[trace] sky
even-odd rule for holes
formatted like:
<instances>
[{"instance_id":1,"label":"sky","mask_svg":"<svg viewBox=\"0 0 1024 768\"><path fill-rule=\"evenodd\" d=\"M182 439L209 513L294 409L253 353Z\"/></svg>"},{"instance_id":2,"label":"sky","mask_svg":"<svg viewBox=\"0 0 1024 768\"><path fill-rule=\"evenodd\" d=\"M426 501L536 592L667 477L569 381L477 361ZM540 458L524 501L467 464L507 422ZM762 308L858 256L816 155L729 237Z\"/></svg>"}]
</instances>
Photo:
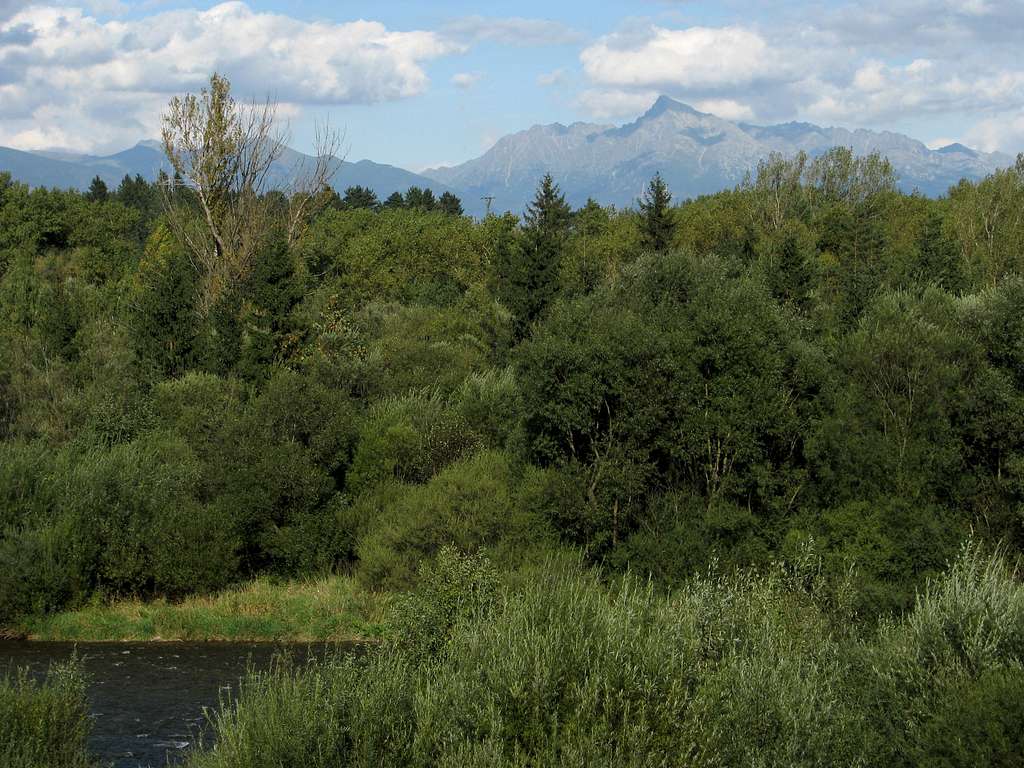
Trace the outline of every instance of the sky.
<instances>
[{"instance_id":1,"label":"sky","mask_svg":"<svg viewBox=\"0 0 1024 768\"><path fill-rule=\"evenodd\" d=\"M480 155L501 136L537 124L580 121L616 125L636 118L662 93L722 117L764 124L795 120L906 133L935 147L958 141L986 151L1024 152L1024 0L885 0L798 2L667 0L521 0L517 2L377 0L252 0L212 3L169 0L75 0L66 3L0 0L0 145L24 149L60 148L99 154L115 152L160 134L160 115L174 94L199 91L214 70L228 76L238 98L274 99L296 149L310 151L318 124L343 131L348 160L368 159L416 170L458 163Z\"/></svg>"}]
</instances>

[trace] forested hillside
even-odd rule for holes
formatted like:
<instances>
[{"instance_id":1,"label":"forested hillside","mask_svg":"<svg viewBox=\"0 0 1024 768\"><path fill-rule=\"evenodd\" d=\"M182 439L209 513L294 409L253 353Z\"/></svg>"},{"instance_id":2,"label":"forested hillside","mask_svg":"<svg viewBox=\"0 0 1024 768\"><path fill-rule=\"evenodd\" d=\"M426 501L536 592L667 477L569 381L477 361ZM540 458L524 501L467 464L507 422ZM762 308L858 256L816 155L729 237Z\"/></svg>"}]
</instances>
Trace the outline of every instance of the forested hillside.
<instances>
[{"instance_id":1,"label":"forested hillside","mask_svg":"<svg viewBox=\"0 0 1024 768\"><path fill-rule=\"evenodd\" d=\"M1001 546L1014 558L1024 544L1024 161L979 183L963 182L938 200L898 193L886 162L836 150L819 159L766 160L739 189L671 206L657 178L640 210L570 209L548 178L522 221L511 214L473 222L457 205L418 190L382 205L365 189L329 199L297 240L273 226L254 244L250 264L214 279L170 227L156 188L139 179L82 194L0 183L0 622L117 596L179 596L212 591L261 574L351 573L369 589L405 590L445 543L470 553L484 547L498 567L509 570L570 547L609 574L629 570L665 589L699 572L760 568L813 551L834 583L852 579L862 617L907 609L927 577L945 568L967 537ZM176 192L187 211L190 191Z\"/></svg>"}]
</instances>

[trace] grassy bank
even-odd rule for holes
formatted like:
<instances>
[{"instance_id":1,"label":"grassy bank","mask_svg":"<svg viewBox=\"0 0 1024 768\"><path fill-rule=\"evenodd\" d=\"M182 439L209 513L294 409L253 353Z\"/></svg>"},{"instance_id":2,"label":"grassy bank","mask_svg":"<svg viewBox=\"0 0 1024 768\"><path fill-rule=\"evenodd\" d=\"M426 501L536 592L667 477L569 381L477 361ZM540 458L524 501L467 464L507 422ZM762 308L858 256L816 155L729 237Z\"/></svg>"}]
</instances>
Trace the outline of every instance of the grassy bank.
<instances>
[{"instance_id":1,"label":"grassy bank","mask_svg":"<svg viewBox=\"0 0 1024 768\"><path fill-rule=\"evenodd\" d=\"M276 584L266 580L259 580L209 596L189 598L181 602L127 600L29 619L15 629L32 639L64 641L190 640L238 640L343 641L373 638L379 634L384 599L360 589L349 577L334 576L322 579Z\"/></svg>"}]
</instances>

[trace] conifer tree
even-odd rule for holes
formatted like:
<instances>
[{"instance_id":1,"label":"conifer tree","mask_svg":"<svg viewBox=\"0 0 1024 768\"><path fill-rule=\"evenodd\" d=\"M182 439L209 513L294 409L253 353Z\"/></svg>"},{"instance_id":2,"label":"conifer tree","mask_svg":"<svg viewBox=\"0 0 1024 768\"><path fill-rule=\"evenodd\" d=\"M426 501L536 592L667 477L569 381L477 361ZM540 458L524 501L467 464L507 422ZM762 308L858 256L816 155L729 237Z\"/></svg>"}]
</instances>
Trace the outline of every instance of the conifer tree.
<instances>
[{"instance_id":1,"label":"conifer tree","mask_svg":"<svg viewBox=\"0 0 1024 768\"><path fill-rule=\"evenodd\" d=\"M437 204L433 191L430 188L424 189L414 186L409 188L405 196L405 207L411 209L429 212L434 210Z\"/></svg>"},{"instance_id":2,"label":"conifer tree","mask_svg":"<svg viewBox=\"0 0 1024 768\"><path fill-rule=\"evenodd\" d=\"M675 224L670 206L672 196L660 173L656 173L648 186L643 199L640 203L640 208L642 223L642 241L645 248L658 253L666 251L671 245Z\"/></svg>"},{"instance_id":3,"label":"conifer tree","mask_svg":"<svg viewBox=\"0 0 1024 768\"><path fill-rule=\"evenodd\" d=\"M92 180L89 188L86 194L86 198L93 202L103 202L107 200L108 196L108 188L105 182L97 174Z\"/></svg>"},{"instance_id":4,"label":"conifer tree","mask_svg":"<svg viewBox=\"0 0 1024 768\"><path fill-rule=\"evenodd\" d=\"M447 190L440 197L437 202L437 209L446 214L450 215L459 216L463 215L463 208L460 200L457 196Z\"/></svg>"},{"instance_id":5,"label":"conifer tree","mask_svg":"<svg viewBox=\"0 0 1024 768\"><path fill-rule=\"evenodd\" d=\"M556 290L561 259L572 221L571 209L550 174L546 174L540 184L534 199L524 212L523 249L508 252L509 258L500 260L496 265L499 282L499 297L516 318L517 334L522 335L529 324L541 314L553 297Z\"/></svg>"},{"instance_id":6,"label":"conifer tree","mask_svg":"<svg viewBox=\"0 0 1024 768\"><path fill-rule=\"evenodd\" d=\"M355 185L347 188L341 202L341 208L345 210L368 209L375 210L380 207L380 203L375 192L371 189L359 185Z\"/></svg>"},{"instance_id":7,"label":"conifer tree","mask_svg":"<svg viewBox=\"0 0 1024 768\"><path fill-rule=\"evenodd\" d=\"M383 207L387 209L401 209L406 206L405 199L401 193L395 190L384 202Z\"/></svg>"}]
</instances>

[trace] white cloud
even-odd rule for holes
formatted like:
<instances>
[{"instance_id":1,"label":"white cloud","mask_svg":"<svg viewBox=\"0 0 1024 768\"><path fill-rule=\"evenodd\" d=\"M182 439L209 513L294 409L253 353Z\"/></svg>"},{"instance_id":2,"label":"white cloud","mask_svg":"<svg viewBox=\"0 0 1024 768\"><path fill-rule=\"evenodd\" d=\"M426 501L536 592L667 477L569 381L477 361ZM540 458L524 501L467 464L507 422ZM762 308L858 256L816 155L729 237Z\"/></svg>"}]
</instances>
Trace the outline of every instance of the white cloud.
<instances>
[{"instance_id":1,"label":"white cloud","mask_svg":"<svg viewBox=\"0 0 1024 768\"><path fill-rule=\"evenodd\" d=\"M583 50L579 57L590 86L578 97L578 105L598 119L632 117L647 108L656 94L665 94L727 119L774 121L798 119L822 123L881 128L929 115L936 119L935 133L949 133L945 120L962 123L963 115L973 115L979 124L973 135L988 148L1016 151L1015 129L1000 130L1000 126L1013 126L1024 107L1024 65L1021 61L1019 40L1024 38L1024 0L885 0L870 0L829 11L807 5L756 25L694 26L675 29L635 23L599 39Z\"/></svg>"},{"instance_id":2,"label":"white cloud","mask_svg":"<svg viewBox=\"0 0 1024 768\"><path fill-rule=\"evenodd\" d=\"M659 96L658 92L653 90L641 91L632 91L617 89L588 89L581 93L577 100L578 105L596 119L601 120L621 119L635 116L649 108Z\"/></svg>"},{"instance_id":3,"label":"white cloud","mask_svg":"<svg viewBox=\"0 0 1024 768\"><path fill-rule=\"evenodd\" d=\"M550 72L544 73L538 76L537 81L538 85L545 87L559 86L565 84L568 78L568 72L563 68L559 68Z\"/></svg>"},{"instance_id":4,"label":"white cloud","mask_svg":"<svg viewBox=\"0 0 1024 768\"><path fill-rule=\"evenodd\" d=\"M452 84L458 88L466 90L471 88L482 78L482 74L477 72L462 72L454 75L451 79Z\"/></svg>"},{"instance_id":5,"label":"white cloud","mask_svg":"<svg viewBox=\"0 0 1024 768\"><path fill-rule=\"evenodd\" d=\"M516 17L498 18L475 15L453 20L446 24L443 31L450 37L463 42L475 42L490 41L519 46L537 46L573 44L581 40L581 34L561 23L551 20Z\"/></svg>"},{"instance_id":6,"label":"white cloud","mask_svg":"<svg viewBox=\"0 0 1024 768\"><path fill-rule=\"evenodd\" d=\"M276 98L296 104L376 103L420 94L429 86L423 63L465 48L430 31L395 32L376 22L360 21L340 24L301 21L285 15L253 11L243 2L224 2L204 11L172 10L137 21L102 21L80 9L31 6L0 23L0 83L16 84L17 90L0 91L0 143L27 148L58 144L76 148L112 148L155 131L159 110L170 94L200 88L213 70L227 74L239 95ZM18 29L31 40L26 46L4 43L4 36Z\"/></svg>"},{"instance_id":7,"label":"white cloud","mask_svg":"<svg viewBox=\"0 0 1024 768\"><path fill-rule=\"evenodd\" d=\"M976 147L985 151L1001 151L1014 155L1020 152L1024 152L1024 109L1016 114L984 119L973 126L967 133L965 142L970 146Z\"/></svg>"},{"instance_id":8,"label":"white cloud","mask_svg":"<svg viewBox=\"0 0 1024 768\"><path fill-rule=\"evenodd\" d=\"M607 86L656 88L665 87L700 89L747 84L778 74L781 68L778 55L759 34L750 30L734 27L693 27L677 30L654 27L645 35L617 33L601 38L582 52L580 57L585 72L593 82Z\"/></svg>"},{"instance_id":9,"label":"white cloud","mask_svg":"<svg viewBox=\"0 0 1024 768\"><path fill-rule=\"evenodd\" d=\"M812 77L800 84L809 98L802 111L813 119L861 122L893 120L907 115L940 114L955 112L978 113L998 111L1024 103L1024 72L1004 70L973 71L967 66L945 62L940 65L915 60L908 65L891 65L876 61L869 61L856 70L849 83L828 83Z\"/></svg>"},{"instance_id":10,"label":"white cloud","mask_svg":"<svg viewBox=\"0 0 1024 768\"><path fill-rule=\"evenodd\" d=\"M695 102L693 106L697 109L731 121L748 121L754 119L755 114L750 106L731 99L706 99Z\"/></svg>"}]
</instances>

